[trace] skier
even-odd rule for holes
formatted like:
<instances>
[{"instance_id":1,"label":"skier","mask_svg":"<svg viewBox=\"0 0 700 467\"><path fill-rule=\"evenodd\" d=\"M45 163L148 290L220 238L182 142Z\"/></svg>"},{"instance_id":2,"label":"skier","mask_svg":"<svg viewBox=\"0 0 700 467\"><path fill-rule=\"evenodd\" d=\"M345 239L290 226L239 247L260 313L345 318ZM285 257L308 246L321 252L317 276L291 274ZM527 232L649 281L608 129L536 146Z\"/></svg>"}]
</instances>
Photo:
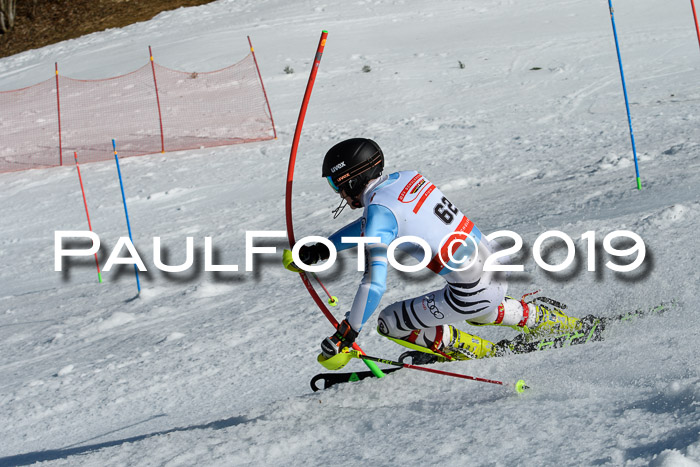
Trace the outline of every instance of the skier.
<instances>
[{"instance_id":1,"label":"skier","mask_svg":"<svg viewBox=\"0 0 700 467\"><path fill-rule=\"evenodd\" d=\"M353 344L364 325L376 310L386 289L388 245L398 238L409 236L418 237L429 245L432 256L426 267L446 280L444 288L388 305L378 315L378 333L403 346L450 360L463 360L492 356L496 349L494 343L458 329L454 324L465 321L472 325L501 325L538 335L569 331L581 326L580 320L566 315L558 309L506 296L507 282L497 274L484 269L484 262L493 253L489 243L474 223L446 198L439 189L416 171L402 171L383 176L384 158L381 148L371 139L352 138L335 145L326 153L321 172L332 188L343 200L334 212L336 216L348 205L353 209L365 209L361 217L328 237L339 252L358 244L340 242L342 237L378 237L380 241L365 246L366 268L351 308L333 335L323 340L321 346L323 357L329 359ZM310 265L328 259L330 251L323 243L301 246L299 257L304 264ZM422 261L426 251L416 242L407 242L397 248ZM300 271L287 250L284 261L286 269Z\"/></svg>"}]
</instances>

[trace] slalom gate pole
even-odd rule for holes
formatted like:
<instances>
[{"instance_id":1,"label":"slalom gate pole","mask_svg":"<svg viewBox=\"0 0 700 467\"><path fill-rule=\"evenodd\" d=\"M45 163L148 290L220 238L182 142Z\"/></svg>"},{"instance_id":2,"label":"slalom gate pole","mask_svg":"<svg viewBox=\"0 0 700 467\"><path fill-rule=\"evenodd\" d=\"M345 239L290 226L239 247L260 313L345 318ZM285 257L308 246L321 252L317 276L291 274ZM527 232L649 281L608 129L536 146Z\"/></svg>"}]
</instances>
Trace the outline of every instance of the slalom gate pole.
<instances>
[{"instance_id":1,"label":"slalom gate pole","mask_svg":"<svg viewBox=\"0 0 700 467\"><path fill-rule=\"evenodd\" d=\"M359 352L353 351L351 353L353 357L361 359L365 361L369 360L375 362L411 369L449 376L474 381L506 386L508 385L501 381L494 380L477 377L438 370L421 366L413 365L376 357L360 354ZM522 393L526 389L530 389L521 378L515 385L516 392Z\"/></svg>"},{"instance_id":2,"label":"slalom gate pole","mask_svg":"<svg viewBox=\"0 0 700 467\"><path fill-rule=\"evenodd\" d=\"M693 13L696 30L699 46L700 44L700 27L698 22L698 18L695 7L694 0L690 0L691 2L691 6Z\"/></svg>"},{"instance_id":3,"label":"slalom gate pole","mask_svg":"<svg viewBox=\"0 0 700 467\"><path fill-rule=\"evenodd\" d=\"M269 102L264 85L261 74L252 44L250 37L251 36L247 36L250 48L251 53L254 61L262 89L266 102L271 121L273 131L274 139L277 139L277 135L275 126Z\"/></svg>"},{"instance_id":4,"label":"slalom gate pole","mask_svg":"<svg viewBox=\"0 0 700 467\"><path fill-rule=\"evenodd\" d=\"M318 69L325 45L328 32L324 30L321 35L305 92L297 122L291 150L288 168L285 197L285 208L287 232L289 241L290 249L295 245L295 240L292 217L292 191L294 171L297 151L304 120L306 112ZM322 312L336 329L339 324L330 311L325 305L314 288L305 272L300 272L300 277L313 299ZM369 360L363 360L375 376L380 377L384 377L383 373L375 363ZM355 342L352 347L359 352L364 353Z\"/></svg>"},{"instance_id":5,"label":"slalom gate pole","mask_svg":"<svg viewBox=\"0 0 700 467\"><path fill-rule=\"evenodd\" d=\"M85 192L83 184L79 165L77 156L77 152L74 152L74 157L78 175L86 213L89 230L92 232L92 229L87 205ZM95 259L97 270L99 283L102 283L102 278L98 260L97 253L95 253Z\"/></svg>"},{"instance_id":6,"label":"slalom gate pole","mask_svg":"<svg viewBox=\"0 0 700 467\"><path fill-rule=\"evenodd\" d=\"M122 177L120 169L118 155L115 141L116 140L112 139L113 146L115 159L118 172L119 179L126 218L126 222L130 239L133 245L133 240L132 233L130 227L128 212L125 197L123 184ZM138 291L139 295L141 290L137 264L134 263L135 274Z\"/></svg>"},{"instance_id":7,"label":"slalom gate pole","mask_svg":"<svg viewBox=\"0 0 700 467\"><path fill-rule=\"evenodd\" d=\"M636 174L636 181L638 190L642 189L637 156L634 135L633 131L628 98L620 51L618 37L617 35L614 17L614 10L612 4L612 0L608 0L610 13L616 48L623 90L627 114L632 147Z\"/></svg>"}]
</instances>

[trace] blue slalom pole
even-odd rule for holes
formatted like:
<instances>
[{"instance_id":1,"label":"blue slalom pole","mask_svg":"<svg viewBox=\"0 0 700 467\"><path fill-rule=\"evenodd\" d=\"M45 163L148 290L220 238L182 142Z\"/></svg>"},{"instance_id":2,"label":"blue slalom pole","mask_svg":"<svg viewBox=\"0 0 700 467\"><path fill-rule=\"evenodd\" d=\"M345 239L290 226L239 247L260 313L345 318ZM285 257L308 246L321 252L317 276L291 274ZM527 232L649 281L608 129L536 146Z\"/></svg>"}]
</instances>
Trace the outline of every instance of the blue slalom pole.
<instances>
[{"instance_id":1,"label":"blue slalom pole","mask_svg":"<svg viewBox=\"0 0 700 467\"><path fill-rule=\"evenodd\" d=\"M130 227L128 212L125 197L123 184L122 177L119 164L118 154L116 148L116 144L114 139L112 139L112 142L114 150L114 154L116 162L121 190L122 197L124 206L129 237L133 245L133 240L132 233ZM140 293L141 290L137 265L134 264L135 273L138 291Z\"/></svg>"},{"instance_id":2,"label":"blue slalom pole","mask_svg":"<svg viewBox=\"0 0 700 467\"><path fill-rule=\"evenodd\" d=\"M631 140L635 166L637 187L641 191L641 182L638 163L635 143L630 112L628 97L622 64L618 38L616 30L612 0L608 0L612 25L616 47L619 66L627 114Z\"/></svg>"}]
</instances>

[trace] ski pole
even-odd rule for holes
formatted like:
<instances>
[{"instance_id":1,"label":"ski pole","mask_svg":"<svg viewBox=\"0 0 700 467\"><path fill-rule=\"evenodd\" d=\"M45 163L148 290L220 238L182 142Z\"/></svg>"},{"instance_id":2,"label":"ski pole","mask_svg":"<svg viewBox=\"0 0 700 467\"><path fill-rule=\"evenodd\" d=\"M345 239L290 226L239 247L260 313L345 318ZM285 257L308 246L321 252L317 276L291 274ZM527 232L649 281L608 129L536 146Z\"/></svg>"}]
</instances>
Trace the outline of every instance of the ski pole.
<instances>
[{"instance_id":1,"label":"ski pole","mask_svg":"<svg viewBox=\"0 0 700 467\"><path fill-rule=\"evenodd\" d=\"M315 273L311 273L311 274L316 280L325 292L329 298L328 303L329 305L334 307L338 305L338 298L335 296L331 295L331 294L325 286L320 279Z\"/></svg>"},{"instance_id":2,"label":"ski pole","mask_svg":"<svg viewBox=\"0 0 700 467\"><path fill-rule=\"evenodd\" d=\"M357 351L351 349L350 354L354 357L363 360L369 360L375 362L411 369L449 376L469 380L506 386L506 383L500 381L460 374L443 371L434 369L390 360L366 355L364 355ZM530 389L521 378L515 384L515 388L518 393L522 393L526 389Z\"/></svg>"}]
</instances>

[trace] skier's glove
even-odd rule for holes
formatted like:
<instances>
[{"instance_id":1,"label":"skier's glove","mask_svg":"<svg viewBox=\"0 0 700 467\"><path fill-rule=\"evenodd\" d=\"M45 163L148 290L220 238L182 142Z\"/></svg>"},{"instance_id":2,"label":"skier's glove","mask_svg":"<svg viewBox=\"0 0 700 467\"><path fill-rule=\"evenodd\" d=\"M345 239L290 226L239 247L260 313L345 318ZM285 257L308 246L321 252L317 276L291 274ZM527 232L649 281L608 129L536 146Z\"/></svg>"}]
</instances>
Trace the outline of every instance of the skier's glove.
<instances>
[{"instance_id":1,"label":"skier's glove","mask_svg":"<svg viewBox=\"0 0 700 467\"><path fill-rule=\"evenodd\" d=\"M322 341L321 346L322 354L328 359L341 352L346 347L352 348L352 346L359 333L357 331L353 330L347 320L343 320L338 326L336 333Z\"/></svg>"},{"instance_id":2,"label":"skier's glove","mask_svg":"<svg viewBox=\"0 0 700 467\"><path fill-rule=\"evenodd\" d=\"M330 256L330 252L327 246L322 243L318 243L311 245L304 245L300 248L299 253L300 260L305 264L309 265L317 263L319 261L328 259ZM286 269L295 272L302 272L304 271L293 262L292 251L285 249L283 253L283 264Z\"/></svg>"}]
</instances>

